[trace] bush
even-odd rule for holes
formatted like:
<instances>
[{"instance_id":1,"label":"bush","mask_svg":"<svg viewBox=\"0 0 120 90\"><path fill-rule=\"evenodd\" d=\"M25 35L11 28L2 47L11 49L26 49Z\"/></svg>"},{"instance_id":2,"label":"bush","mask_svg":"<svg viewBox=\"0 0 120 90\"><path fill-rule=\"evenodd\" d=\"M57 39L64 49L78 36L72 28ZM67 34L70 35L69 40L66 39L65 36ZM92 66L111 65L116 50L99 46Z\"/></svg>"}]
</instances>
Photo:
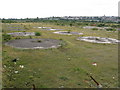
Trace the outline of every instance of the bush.
<instances>
[{"instance_id":1,"label":"bush","mask_svg":"<svg viewBox=\"0 0 120 90\"><path fill-rule=\"evenodd\" d=\"M15 39L22 39L20 37L16 37Z\"/></svg>"},{"instance_id":2,"label":"bush","mask_svg":"<svg viewBox=\"0 0 120 90\"><path fill-rule=\"evenodd\" d=\"M71 28L73 25L71 22L70 24Z\"/></svg>"},{"instance_id":3,"label":"bush","mask_svg":"<svg viewBox=\"0 0 120 90\"><path fill-rule=\"evenodd\" d=\"M62 48L67 44L63 41L59 43L60 47Z\"/></svg>"},{"instance_id":4,"label":"bush","mask_svg":"<svg viewBox=\"0 0 120 90\"><path fill-rule=\"evenodd\" d=\"M99 24L96 26L100 27L104 27L106 25L104 24Z\"/></svg>"},{"instance_id":5,"label":"bush","mask_svg":"<svg viewBox=\"0 0 120 90\"><path fill-rule=\"evenodd\" d=\"M10 40L11 40L11 35L5 34L2 35L3 41L7 41L6 42Z\"/></svg>"},{"instance_id":6,"label":"bush","mask_svg":"<svg viewBox=\"0 0 120 90\"><path fill-rule=\"evenodd\" d=\"M32 39L32 36L29 36L30 39Z\"/></svg>"},{"instance_id":7,"label":"bush","mask_svg":"<svg viewBox=\"0 0 120 90\"><path fill-rule=\"evenodd\" d=\"M68 30L68 33L72 32L70 31L72 30Z\"/></svg>"},{"instance_id":8,"label":"bush","mask_svg":"<svg viewBox=\"0 0 120 90\"><path fill-rule=\"evenodd\" d=\"M38 43L39 41L39 43L43 41L39 40L37 40Z\"/></svg>"},{"instance_id":9,"label":"bush","mask_svg":"<svg viewBox=\"0 0 120 90\"><path fill-rule=\"evenodd\" d=\"M105 30L109 31L116 31L116 29L111 28L109 28Z\"/></svg>"},{"instance_id":10,"label":"bush","mask_svg":"<svg viewBox=\"0 0 120 90\"><path fill-rule=\"evenodd\" d=\"M98 28L94 28L91 30L98 30Z\"/></svg>"},{"instance_id":11,"label":"bush","mask_svg":"<svg viewBox=\"0 0 120 90\"><path fill-rule=\"evenodd\" d=\"M60 78L60 79L65 81L69 79L68 78L63 76L58 78Z\"/></svg>"},{"instance_id":12,"label":"bush","mask_svg":"<svg viewBox=\"0 0 120 90\"><path fill-rule=\"evenodd\" d=\"M62 41L63 39L62 38L58 39Z\"/></svg>"},{"instance_id":13,"label":"bush","mask_svg":"<svg viewBox=\"0 0 120 90\"><path fill-rule=\"evenodd\" d=\"M39 32L35 32L35 36L41 36L41 33Z\"/></svg>"}]
</instances>

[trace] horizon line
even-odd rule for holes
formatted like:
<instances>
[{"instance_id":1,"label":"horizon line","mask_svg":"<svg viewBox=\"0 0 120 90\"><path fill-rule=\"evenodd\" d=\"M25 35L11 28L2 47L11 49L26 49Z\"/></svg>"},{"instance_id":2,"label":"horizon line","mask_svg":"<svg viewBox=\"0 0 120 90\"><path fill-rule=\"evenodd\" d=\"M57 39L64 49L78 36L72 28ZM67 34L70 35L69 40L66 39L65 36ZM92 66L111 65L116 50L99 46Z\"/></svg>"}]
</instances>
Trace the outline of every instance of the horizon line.
<instances>
[{"instance_id":1,"label":"horizon line","mask_svg":"<svg viewBox=\"0 0 120 90\"><path fill-rule=\"evenodd\" d=\"M4 17L0 18L1 19L20 19L33 18L44 18L57 17L104 17L102 16L109 17L119 17L119 15L117 16L113 15L109 16L105 15L101 16L102 15L98 16L88 16L84 15L86 16L52 16L40 17L27 17L21 18L23 17L19 18L15 18L17 17L13 18L9 17L9 18Z\"/></svg>"}]
</instances>

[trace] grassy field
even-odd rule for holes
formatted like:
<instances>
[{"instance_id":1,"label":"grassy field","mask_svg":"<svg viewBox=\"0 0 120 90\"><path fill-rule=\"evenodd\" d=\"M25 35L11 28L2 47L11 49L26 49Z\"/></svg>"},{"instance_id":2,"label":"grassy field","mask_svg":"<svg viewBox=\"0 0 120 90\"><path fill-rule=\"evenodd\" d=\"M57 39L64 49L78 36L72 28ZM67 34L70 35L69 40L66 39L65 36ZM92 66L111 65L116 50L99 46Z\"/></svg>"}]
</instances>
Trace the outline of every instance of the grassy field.
<instances>
[{"instance_id":1,"label":"grassy field","mask_svg":"<svg viewBox=\"0 0 120 90\"><path fill-rule=\"evenodd\" d=\"M33 83L38 88L96 88L96 85L87 74L87 73L91 73L91 74L95 79L97 81L105 88L110 87L110 88L119 86L118 85L118 45L108 44L98 44L81 41L78 41L75 39L81 35L73 35L69 36L65 35L60 35L51 33L55 31L45 31L40 29L34 28L32 27L39 26L52 27L54 28L74 31L79 32L85 34L81 36L94 36L105 37L106 37L118 39L118 32L110 32L103 30L97 30L83 29L80 27L58 26L53 24L47 23L14 23L13 26L18 24L23 26L22 27L27 31L25 32L39 32L43 35L39 36L32 36L32 38L46 38L57 39L61 39L65 41L66 45L60 48L54 49L40 49L32 50L28 49L28 50L12 48L13 47L6 46L3 44L2 48L3 48L2 52L3 58L2 62L3 64L3 87L12 88L12 87L23 88L31 88ZM17 32L18 31L13 31L7 30L7 24L3 24L3 33L13 32ZM14 58L19 58L19 59L15 65L11 60L16 59ZM92 63L93 63L96 62L98 66L93 66ZM24 68L20 68L19 65L24 65ZM28 37L19 37L22 38L30 38ZM18 74L13 72L18 71ZM15 40L15 37L11 38Z\"/></svg>"}]
</instances>

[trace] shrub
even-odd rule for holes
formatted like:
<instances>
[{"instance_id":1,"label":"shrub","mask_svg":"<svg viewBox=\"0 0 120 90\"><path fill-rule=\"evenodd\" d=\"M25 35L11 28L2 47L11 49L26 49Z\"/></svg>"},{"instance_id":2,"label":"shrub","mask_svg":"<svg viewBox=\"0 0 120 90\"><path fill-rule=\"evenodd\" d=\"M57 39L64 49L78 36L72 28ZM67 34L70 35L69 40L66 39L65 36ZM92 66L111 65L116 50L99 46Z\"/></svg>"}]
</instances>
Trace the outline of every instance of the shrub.
<instances>
[{"instance_id":1,"label":"shrub","mask_svg":"<svg viewBox=\"0 0 120 90\"><path fill-rule=\"evenodd\" d=\"M71 22L70 24L71 28L73 25Z\"/></svg>"},{"instance_id":2,"label":"shrub","mask_svg":"<svg viewBox=\"0 0 120 90\"><path fill-rule=\"evenodd\" d=\"M35 36L41 36L41 33L39 32L35 32Z\"/></svg>"},{"instance_id":3,"label":"shrub","mask_svg":"<svg viewBox=\"0 0 120 90\"><path fill-rule=\"evenodd\" d=\"M77 72L82 73L86 73L86 71L85 71L81 68L75 67L77 68L73 68L73 71L77 73Z\"/></svg>"},{"instance_id":4,"label":"shrub","mask_svg":"<svg viewBox=\"0 0 120 90\"><path fill-rule=\"evenodd\" d=\"M58 39L62 41L63 39L62 38Z\"/></svg>"},{"instance_id":5,"label":"shrub","mask_svg":"<svg viewBox=\"0 0 120 90\"><path fill-rule=\"evenodd\" d=\"M69 79L68 78L63 76L58 78L60 78L60 79L65 81Z\"/></svg>"},{"instance_id":6,"label":"shrub","mask_svg":"<svg viewBox=\"0 0 120 90\"><path fill-rule=\"evenodd\" d=\"M16 39L22 39L20 37L16 37Z\"/></svg>"},{"instance_id":7,"label":"shrub","mask_svg":"<svg viewBox=\"0 0 120 90\"><path fill-rule=\"evenodd\" d=\"M5 34L3 34L2 37L4 41L8 41L11 40L11 35Z\"/></svg>"},{"instance_id":8,"label":"shrub","mask_svg":"<svg viewBox=\"0 0 120 90\"><path fill-rule=\"evenodd\" d=\"M94 28L91 30L98 30L98 28Z\"/></svg>"},{"instance_id":9,"label":"shrub","mask_svg":"<svg viewBox=\"0 0 120 90\"><path fill-rule=\"evenodd\" d=\"M29 36L30 39L32 39L32 36Z\"/></svg>"},{"instance_id":10,"label":"shrub","mask_svg":"<svg viewBox=\"0 0 120 90\"><path fill-rule=\"evenodd\" d=\"M37 40L37 42L43 42L41 40Z\"/></svg>"},{"instance_id":11,"label":"shrub","mask_svg":"<svg viewBox=\"0 0 120 90\"><path fill-rule=\"evenodd\" d=\"M116 29L111 28L109 28L105 30L109 31L116 31Z\"/></svg>"},{"instance_id":12,"label":"shrub","mask_svg":"<svg viewBox=\"0 0 120 90\"><path fill-rule=\"evenodd\" d=\"M70 31L72 30L68 30L68 33L72 32Z\"/></svg>"},{"instance_id":13,"label":"shrub","mask_svg":"<svg viewBox=\"0 0 120 90\"><path fill-rule=\"evenodd\" d=\"M106 25L104 24L99 24L96 26L100 27L104 27Z\"/></svg>"},{"instance_id":14,"label":"shrub","mask_svg":"<svg viewBox=\"0 0 120 90\"><path fill-rule=\"evenodd\" d=\"M60 47L62 48L67 44L65 42L61 40L62 42L59 43Z\"/></svg>"},{"instance_id":15,"label":"shrub","mask_svg":"<svg viewBox=\"0 0 120 90\"><path fill-rule=\"evenodd\" d=\"M77 71L81 71L80 68L74 68L75 73Z\"/></svg>"}]
</instances>

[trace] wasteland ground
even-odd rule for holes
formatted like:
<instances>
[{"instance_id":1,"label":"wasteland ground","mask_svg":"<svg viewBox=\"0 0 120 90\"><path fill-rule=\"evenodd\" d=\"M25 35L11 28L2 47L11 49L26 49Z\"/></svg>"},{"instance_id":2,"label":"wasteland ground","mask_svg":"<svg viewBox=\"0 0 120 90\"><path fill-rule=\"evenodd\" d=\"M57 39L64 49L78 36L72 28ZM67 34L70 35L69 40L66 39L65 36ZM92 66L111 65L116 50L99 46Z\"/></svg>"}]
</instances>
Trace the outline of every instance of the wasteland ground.
<instances>
[{"instance_id":1,"label":"wasteland ground","mask_svg":"<svg viewBox=\"0 0 120 90\"><path fill-rule=\"evenodd\" d=\"M104 88L111 87L117 87L118 85L118 45L116 44L100 44L81 41L75 39L81 36L92 36L105 37L118 39L118 32L116 31L109 32L105 30L99 30L83 29L82 27L70 26L61 26L53 24L48 23L44 23L40 22L42 23L11 23L11 25L18 25L23 28L24 30L22 30L21 28L21 32L26 32L24 31L29 32L40 32L42 36L32 36L32 38L46 38L62 40L65 42L63 46L58 48L48 49L26 49L28 50L13 48L11 47L3 44L2 49L2 56L3 74L2 72L3 87L8 88L12 87L23 88L31 88L33 83L38 88L92 88L96 88L96 86L95 82L91 79L87 73L91 74L97 82L99 82ZM60 31L69 30L75 32L83 33L83 35L68 35L54 34L55 31L41 30L43 29L37 28L32 28L35 27L41 27L39 26L50 27L60 29L65 29ZM19 32L16 30L8 30L8 24L4 23L3 26L3 34L6 33ZM15 64L11 61L16 58L20 58L19 59ZM20 36L20 38L31 38L28 36L24 37ZM24 68L19 68L20 64L24 66ZM98 64L96 65L98 66L91 65L94 63ZM12 37L13 40L17 37ZM19 71L16 74L15 71Z\"/></svg>"}]
</instances>

